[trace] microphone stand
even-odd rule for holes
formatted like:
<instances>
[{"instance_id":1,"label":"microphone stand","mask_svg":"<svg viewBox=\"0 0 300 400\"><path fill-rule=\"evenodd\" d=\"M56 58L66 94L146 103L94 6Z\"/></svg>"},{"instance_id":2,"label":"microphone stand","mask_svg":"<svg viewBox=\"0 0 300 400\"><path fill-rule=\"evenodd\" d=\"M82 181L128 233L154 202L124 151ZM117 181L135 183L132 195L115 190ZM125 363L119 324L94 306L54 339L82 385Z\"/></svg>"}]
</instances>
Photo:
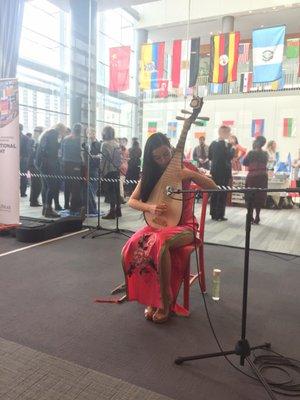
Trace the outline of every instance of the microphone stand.
<instances>
[{"instance_id":1,"label":"microphone stand","mask_svg":"<svg viewBox=\"0 0 300 400\"><path fill-rule=\"evenodd\" d=\"M254 197L256 192L300 192L300 188L294 189L265 189L257 188L235 189L221 187L221 189L201 190L179 190L168 187L167 189L168 195L184 193L190 193L199 194L203 192L211 193L216 192L233 192L248 193L247 205L246 230L244 256L244 267L243 290L242 318L241 325L241 336L235 346L234 350L224 351L213 353L179 357L174 360L175 364L180 365L186 361L192 361L196 360L230 355L234 354L240 356L240 365L244 367L244 361L246 360L268 394L270 399L277 400L268 383L256 366L250 358L251 351L257 349L269 349L272 344L267 342L261 345L251 347L246 337L247 308L248 292L249 261L250 243L251 221Z\"/></svg>"},{"instance_id":2,"label":"microphone stand","mask_svg":"<svg viewBox=\"0 0 300 400\"><path fill-rule=\"evenodd\" d=\"M82 237L83 239L91 234L92 234L92 239L102 236L114 233L117 233L122 235L128 238L131 236L132 232L120 229L119 226L119 218L117 214L116 217L116 225L115 229L111 229L102 227L100 223L100 202L101 180L101 169L99 166L98 171L98 186L97 190L99 195L98 198L98 222L97 227L87 234ZM99 153L105 161L111 164L116 170L120 175L120 169L114 164L110 158L105 155L102 151L99 151ZM93 159L93 163L94 161L93 156L88 151L84 145L83 147L84 151L88 154L89 157ZM116 195L117 203L117 208L120 208L120 196ZM96 233L100 231L104 231L104 233ZM126 233L129 232L130 234Z\"/></svg>"},{"instance_id":3,"label":"microphone stand","mask_svg":"<svg viewBox=\"0 0 300 400\"><path fill-rule=\"evenodd\" d=\"M106 234L108 234L112 232L112 231L113 230L102 227L100 223L101 208L100 203L101 183L100 167L98 165L97 168L97 175L98 173L97 180L97 223L96 227L91 229L88 233L82 236L82 240L97 231L107 231ZM93 156L88 149L85 143L82 143L82 148L86 155L88 156L87 159L92 161L92 162L96 167L96 162ZM89 186L89 181L88 184Z\"/></svg>"}]
</instances>

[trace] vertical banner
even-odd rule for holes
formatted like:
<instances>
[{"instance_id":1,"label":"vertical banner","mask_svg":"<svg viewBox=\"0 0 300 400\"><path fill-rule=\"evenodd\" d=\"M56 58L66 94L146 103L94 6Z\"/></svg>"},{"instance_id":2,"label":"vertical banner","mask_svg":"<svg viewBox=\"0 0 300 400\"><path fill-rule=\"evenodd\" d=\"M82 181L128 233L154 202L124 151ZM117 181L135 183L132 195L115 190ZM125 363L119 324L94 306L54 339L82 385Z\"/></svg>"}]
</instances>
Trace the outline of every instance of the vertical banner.
<instances>
[{"instance_id":1,"label":"vertical banner","mask_svg":"<svg viewBox=\"0 0 300 400\"><path fill-rule=\"evenodd\" d=\"M294 135L295 131L295 124L293 118L284 118L283 121L283 136L286 137L291 137L296 135Z\"/></svg>"},{"instance_id":2,"label":"vertical banner","mask_svg":"<svg viewBox=\"0 0 300 400\"><path fill-rule=\"evenodd\" d=\"M0 229L2 224L19 224L19 169L19 120L18 97L18 85L16 79L1 79L0 82Z\"/></svg>"},{"instance_id":3,"label":"vertical banner","mask_svg":"<svg viewBox=\"0 0 300 400\"><path fill-rule=\"evenodd\" d=\"M121 47L114 47L109 49L110 64L109 75L109 90L116 92L125 91L129 89L129 76L130 56L131 50L130 46L123 46Z\"/></svg>"}]
</instances>

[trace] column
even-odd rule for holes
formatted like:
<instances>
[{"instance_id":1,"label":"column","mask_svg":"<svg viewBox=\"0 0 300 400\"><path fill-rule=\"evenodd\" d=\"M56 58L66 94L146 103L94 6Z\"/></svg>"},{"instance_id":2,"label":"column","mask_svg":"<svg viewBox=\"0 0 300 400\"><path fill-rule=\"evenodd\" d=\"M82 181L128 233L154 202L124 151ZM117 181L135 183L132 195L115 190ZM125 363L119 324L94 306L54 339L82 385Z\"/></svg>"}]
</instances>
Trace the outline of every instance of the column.
<instances>
[{"instance_id":1,"label":"column","mask_svg":"<svg viewBox=\"0 0 300 400\"><path fill-rule=\"evenodd\" d=\"M142 144L143 128L143 100L141 97L141 92L139 86L139 69L141 53L141 45L147 42L148 36L148 31L144 29L137 29L136 36L135 51L136 49L136 70L134 71L136 80L136 96L138 103L135 109L134 116L135 136L138 137L140 144Z\"/></svg>"},{"instance_id":2,"label":"column","mask_svg":"<svg viewBox=\"0 0 300 400\"><path fill-rule=\"evenodd\" d=\"M226 33L233 32L234 30L234 17L232 16L224 16L222 19L222 33Z\"/></svg>"},{"instance_id":3,"label":"column","mask_svg":"<svg viewBox=\"0 0 300 400\"><path fill-rule=\"evenodd\" d=\"M71 23L72 27L71 38L71 66L70 89L70 119L71 127L76 123L82 123L84 127L90 126L95 127L96 123L96 34L97 12L97 2L94 0L73 0L70 2L71 12Z\"/></svg>"}]
</instances>

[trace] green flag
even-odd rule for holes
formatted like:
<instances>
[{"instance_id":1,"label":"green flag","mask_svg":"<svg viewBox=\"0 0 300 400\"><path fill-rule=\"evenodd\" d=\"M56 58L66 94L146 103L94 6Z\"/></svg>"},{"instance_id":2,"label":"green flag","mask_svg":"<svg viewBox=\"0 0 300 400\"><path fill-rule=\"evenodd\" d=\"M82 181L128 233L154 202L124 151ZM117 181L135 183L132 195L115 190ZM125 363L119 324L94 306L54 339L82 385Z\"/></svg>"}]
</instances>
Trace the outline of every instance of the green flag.
<instances>
[{"instance_id":1,"label":"green flag","mask_svg":"<svg viewBox=\"0 0 300 400\"><path fill-rule=\"evenodd\" d=\"M298 58L299 56L300 38L294 38L292 39L287 39L286 50L286 52L285 53L287 58Z\"/></svg>"}]
</instances>

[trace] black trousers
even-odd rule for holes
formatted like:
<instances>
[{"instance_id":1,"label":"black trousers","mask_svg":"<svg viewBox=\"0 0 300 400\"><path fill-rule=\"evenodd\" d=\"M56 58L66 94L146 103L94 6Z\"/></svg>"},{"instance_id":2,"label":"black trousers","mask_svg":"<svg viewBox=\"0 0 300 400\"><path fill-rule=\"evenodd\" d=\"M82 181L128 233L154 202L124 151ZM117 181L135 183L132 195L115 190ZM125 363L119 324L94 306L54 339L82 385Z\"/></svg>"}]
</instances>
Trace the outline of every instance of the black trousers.
<instances>
[{"instance_id":1,"label":"black trousers","mask_svg":"<svg viewBox=\"0 0 300 400\"><path fill-rule=\"evenodd\" d=\"M224 217L225 215L225 209L226 205L227 193L221 192L223 193L213 193L211 197L210 204L210 214L213 219L219 219ZM229 185L230 177L223 177L217 176L217 177L212 175L212 177L214 181L217 185L223 186L227 186Z\"/></svg>"},{"instance_id":2,"label":"black trousers","mask_svg":"<svg viewBox=\"0 0 300 400\"><path fill-rule=\"evenodd\" d=\"M40 168L40 172L44 175L46 175L42 177L42 184L43 188L42 189L43 193L42 195L43 201L43 205L47 207L51 207L52 205L52 201L56 199L58 199L59 191L59 180L55 176L60 174L59 166L58 164L54 164L52 165L43 166Z\"/></svg>"},{"instance_id":3,"label":"black trousers","mask_svg":"<svg viewBox=\"0 0 300 400\"><path fill-rule=\"evenodd\" d=\"M30 201L31 204L33 204L38 202L38 198L41 192L42 188L42 182L40 177L36 177L32 176L31 179ZM35 167L31 167L29 171L33 174L39 174L39 172Z\"/></svg>"},{"instance_id":4,"label":"black trousers","mask_svg":"<svg viewBox=\"0 0 300 400\"><path fill-rule=\"evenodd\" d=\"M70 194L71 201L70 199L70 211L79 211L83 204L83 198L82 200L83 195L82 191L83 187L82 180L78 179L68 179L68 177L72 178L82 178L82 169L80 163L68 162L64 162L63 169L65 177L66 175L65 184L65 190L67 193L65 192L65 202L66 200L66 193L67 194L67 198Z\"/></svg>"},{"instance_id":5,"label":"black trousers","mask_svg":"<svg viewBox=\"0 0 300 400\"><path fill-rule=\"evenodd\" d=\"M120 175L118 171L113 171L115 172L109 172L106 176L105 174L105 178L109 179L116 180L116 182L105 182L105 186L104 190L110 204L110 206L111 210L115 210L116 208L120 208L120 182L119 184Z\"/></svg>"},{"instance_id":6,"label":"black trousers","mask_svg":"<svg viewBox=\"0 0 300 400\"><path fill-rule=\"evenodd\" d=\"M26 175L22 175L20 178L20 192L21 196L25 196L27 188L28 180ZM28 158L20 158L20 171L21 173L26 174L28 170Z\"/></svg>"}]
</instances>

